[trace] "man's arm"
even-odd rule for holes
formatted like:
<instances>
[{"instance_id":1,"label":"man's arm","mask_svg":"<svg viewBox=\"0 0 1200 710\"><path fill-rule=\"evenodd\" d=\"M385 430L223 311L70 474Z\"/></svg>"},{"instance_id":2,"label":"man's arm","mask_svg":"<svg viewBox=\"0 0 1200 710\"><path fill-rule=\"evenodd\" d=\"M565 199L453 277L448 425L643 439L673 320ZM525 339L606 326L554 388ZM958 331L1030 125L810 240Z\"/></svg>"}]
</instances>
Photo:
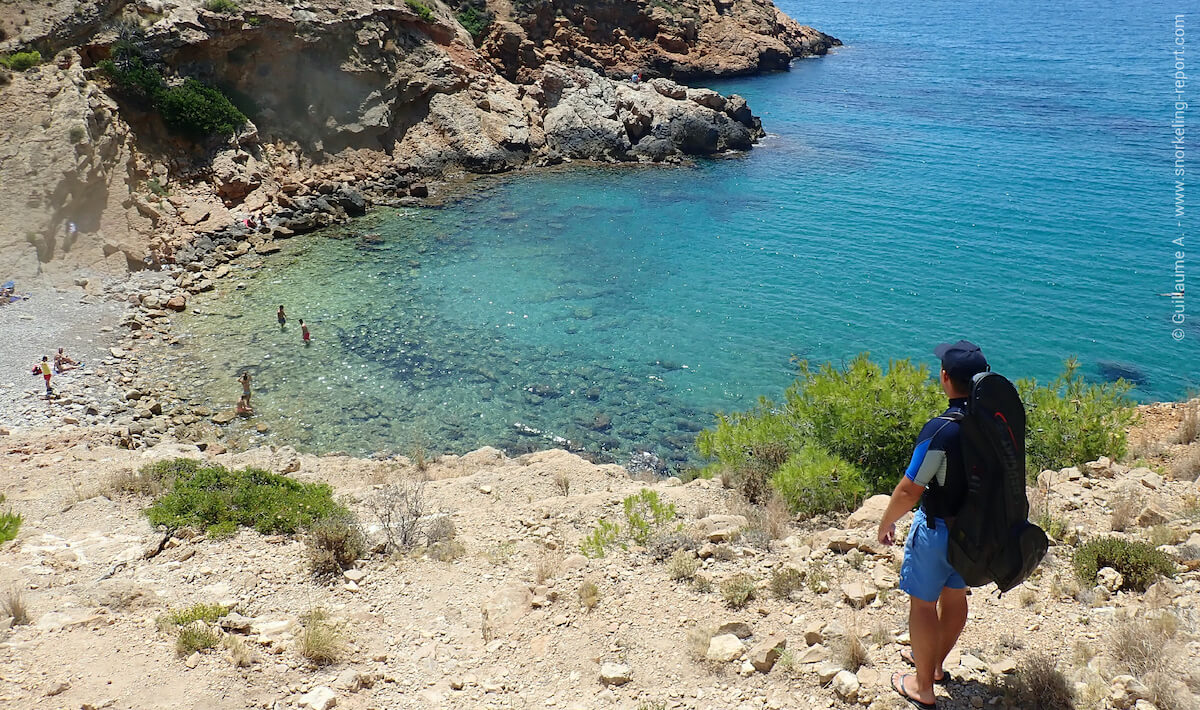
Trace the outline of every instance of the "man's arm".
<instances>
[{"instance_id":1,"label":"man's arm","mask_svg":"<svg viewBox=\"0 0 1200 710\"><path fill-rule=\"evenodd\" d=\"M894 542L895 534L895 523L912 509L920 498L926 487L911 481L907 476L902 476L891 496L888 506L880 523L877 533L877 539L881 544L890 545Z\"/></svg>"}]
</instances>

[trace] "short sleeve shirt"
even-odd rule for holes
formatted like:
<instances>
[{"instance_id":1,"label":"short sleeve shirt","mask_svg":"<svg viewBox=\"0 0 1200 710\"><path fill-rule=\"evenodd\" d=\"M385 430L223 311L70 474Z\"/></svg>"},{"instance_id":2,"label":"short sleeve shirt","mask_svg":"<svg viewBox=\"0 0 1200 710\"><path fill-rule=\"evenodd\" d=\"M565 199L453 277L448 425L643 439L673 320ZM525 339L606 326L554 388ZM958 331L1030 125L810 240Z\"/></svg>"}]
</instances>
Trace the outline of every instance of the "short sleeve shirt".
<instances>
[{"instance_id":1,"label":"short sleeve shirt","mask_svg":"<svg viewBox=\"0 0 1200 710\"><path fill-rule=\"evenodd\" d=\"M948 417L956 413L965 413L966 398L951 399L947 409L944 413L928 421L921 430L908 467L905 472L905 477L926 489L922 497L922 507L928 515L945 518L954 515L961 506L966 493L966 483L963 469L959 423Z\"/></svg>"}]
</instances>

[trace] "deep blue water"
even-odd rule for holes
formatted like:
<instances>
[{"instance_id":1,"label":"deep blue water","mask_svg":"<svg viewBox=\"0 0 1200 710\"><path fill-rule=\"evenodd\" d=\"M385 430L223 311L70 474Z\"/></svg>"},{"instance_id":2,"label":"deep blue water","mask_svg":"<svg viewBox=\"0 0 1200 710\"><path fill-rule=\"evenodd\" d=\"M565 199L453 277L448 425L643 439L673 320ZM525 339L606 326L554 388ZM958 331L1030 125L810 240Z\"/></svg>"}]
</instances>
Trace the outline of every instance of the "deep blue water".
<instances>
[{"instance_id":1,"label":"deep blue water","mask_svg":"<svg viewBox=\"0 0 1200 710\"><path fill-rule=\"evenodd\" d=\"M999 372L1048 380L1072 354L1097 381L1121 371L1136 378L1139 399L1179 398L1197 385L1198 319L1186 321L1183 342L1173 340L1170 301L1175 235L1171 146L1173 13L1180 9L1161 1L1011 2L988 8L954 0L798 3L782 1L785 12L846 42L828 57L799 61L790 72L709 85L745 95L771 135L749 154L681 168L572 168L483 180L480 191L446 209L387 211L361 229L383 235L378 245L351 238L297 240L238 290L227 289L188 321L204 393L220 405L238 395L231 371L248 365L257 371L259 420L271 423L273 436L312 450L466 450L479 445L544 446L549 435L622 459L641 447L682 462L697 426L709 424L711 412L745 407L761 394L777 396L792 378L791 356L838 361L865 349L881 360L910 357L934 365L933 344L965 337L979 343ZM314 346L300 349L297 334L273 327L278 302L313 325Z\"/></svg>"}]
</instances>

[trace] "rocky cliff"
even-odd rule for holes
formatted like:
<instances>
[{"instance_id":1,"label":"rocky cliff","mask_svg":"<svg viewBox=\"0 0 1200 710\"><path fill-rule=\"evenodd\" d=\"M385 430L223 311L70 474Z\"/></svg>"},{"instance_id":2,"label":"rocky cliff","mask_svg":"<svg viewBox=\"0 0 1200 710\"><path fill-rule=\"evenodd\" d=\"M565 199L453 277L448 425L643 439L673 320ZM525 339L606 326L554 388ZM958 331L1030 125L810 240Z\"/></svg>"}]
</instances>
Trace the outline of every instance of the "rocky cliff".
<instances>
[{"instance_id":1,"label":"rocky cliff","mask_svg":"<svg viewBox=\"0 0 1200 710\"><path fill-rule=\"evenodd\" d=\"M361 212L370 204L426 196L427 181L465 172L489 173L574 159L651 163L750 148L762 131L743 98L678 85L672 78L741 73L783 67L794 56L823 52L837 41L786 18L765 0L706 5L623 2L557 7L554 3L488 6L473 38L450 6L415 1L394 5L361 2L235 3L147 0L133 4L114 0L86 7L19 2L20 14L5 13L3 52L38 49L42 64L0 76L0 111L16 120L0 133L0 179L6 187L8 208L0 212L0 251L11 275L76 274L80 269L114 274L167 260L198 235L219 233L247 220L292 234ZM130 51L168 87L195 79L228 97L249 119L233 136L209 138L181 137L150 102L120 84L104 60L128 61ZM620 79L632 66L645 74L645 83Z\"/></svg>"}]
</instances>

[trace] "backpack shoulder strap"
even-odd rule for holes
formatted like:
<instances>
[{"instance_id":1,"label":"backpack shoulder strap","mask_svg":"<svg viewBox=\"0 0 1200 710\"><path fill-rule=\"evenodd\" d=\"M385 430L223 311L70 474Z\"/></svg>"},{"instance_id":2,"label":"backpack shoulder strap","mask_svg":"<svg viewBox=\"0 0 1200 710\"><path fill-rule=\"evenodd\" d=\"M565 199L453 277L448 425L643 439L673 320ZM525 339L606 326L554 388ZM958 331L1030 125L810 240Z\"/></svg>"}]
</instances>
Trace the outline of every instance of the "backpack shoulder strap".
<instances>
[{"instance_id":1,"label":"backpack shoulder strap","mask_svg":"<svg viewBox=\"0 0 1200 710\"><path fill-rule=\"evenodd\" d=\"M925 492L926 500L932 510L927 510L927 526L931 529L935 529L936 525L934 521L935 516L931 513L936 511L938 507L938 496L934 486L928 486ZM939 416L935 419L940 419L946 422L935 431L932 438L937 436L950 422L957 423L962 421L965 415L963 411L959 410L955 410Z\"/></svg>"}]
</instances>

